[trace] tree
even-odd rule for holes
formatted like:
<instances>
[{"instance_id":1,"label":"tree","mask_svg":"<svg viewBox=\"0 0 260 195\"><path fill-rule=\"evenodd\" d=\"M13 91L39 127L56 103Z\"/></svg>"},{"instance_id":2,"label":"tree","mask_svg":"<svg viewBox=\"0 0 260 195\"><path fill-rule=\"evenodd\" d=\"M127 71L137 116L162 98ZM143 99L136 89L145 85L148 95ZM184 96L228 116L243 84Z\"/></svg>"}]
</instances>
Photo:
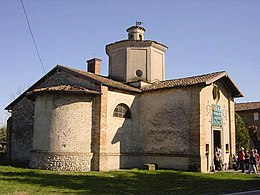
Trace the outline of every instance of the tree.
<instances>
[{"instance_id":1,"label":"tree","mask_svg":"<svg viewBox=\"0 0 260 195\"><path fill-rule=\"evenodd\" d=\"M249 148L249 143L250 139L248 131L242 118L236 113L235 116L236 135L236 148L239 149L240 147Z\"/></svg>"},{"instance_id":2,"label":"tree","mask_svg":"<svg viewBox=\"0 0 260 195\"><path fill-rule=\"evenodd\" d=\"M256 148L259 152L260 150L260 141L258 139L257 130L257 126L253 125L251 125L248 127L249 131L249 135L252 142L254 146L254 148Z\"/></svg>"},{"instance_id":3,"label":"tree","mask_svg":"<svg viewBox=\"0 0 260 195\"><path fill-rule=\"evenodd\" d=\"M4 126L0 128L0 152L5 152L6 140L6 129L7 131L6 126Z\"/></svg>"}]
</instances>

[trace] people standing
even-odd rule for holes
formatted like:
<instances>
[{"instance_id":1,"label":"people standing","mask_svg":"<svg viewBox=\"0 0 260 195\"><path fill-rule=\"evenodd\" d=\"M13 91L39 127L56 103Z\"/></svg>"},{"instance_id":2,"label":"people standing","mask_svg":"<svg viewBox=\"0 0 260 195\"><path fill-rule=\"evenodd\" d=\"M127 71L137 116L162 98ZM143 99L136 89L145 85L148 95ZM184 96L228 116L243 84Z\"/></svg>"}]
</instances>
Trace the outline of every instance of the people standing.
<instances>
[{"instance_id":1,"label":"people standing","mask_svg":"<svg viewBox=\"0 0 260 195\"><path fill-rule=\"evenodd\" d=\"M255 159L256 174L258 171L259 161L260 157L256 148L254 151Z\"/></svg>"},{"instance_id":2,"label":"people standing","mask_svg":"<svg viewBox=\"0 0 260 195\"><path fill-rule=\"evenodd\" d=\"M241 167L243 174L245 171L245 152L243 147L241 147L239 152L238 153L238 162L239 160L238 165L238 169L240 169Z\"/></svg>"},{"instance_id":3,"label":"people standing","mask_svg":"<svg viewBox=\"0 0 260 195\"><path fill-rule=\"evenodd\" d=\"M257 173L256 168L255 154L254 149L250 148L249 153L249 165L248 172L246 173L250 174L252 170L253 170L255 174Z\"/></svg>"},{"instance_id":4,"label":"people standing","mask_svg":"<svg viewBox=\"0 0 260 195\"><path fill-rule=\"evenodd\" d=\"M220 160L220 155L218 147L216 147L215 150L214 161L215 169L219 171L223 169L222 168Z\"/></svg>"}]
</instances>

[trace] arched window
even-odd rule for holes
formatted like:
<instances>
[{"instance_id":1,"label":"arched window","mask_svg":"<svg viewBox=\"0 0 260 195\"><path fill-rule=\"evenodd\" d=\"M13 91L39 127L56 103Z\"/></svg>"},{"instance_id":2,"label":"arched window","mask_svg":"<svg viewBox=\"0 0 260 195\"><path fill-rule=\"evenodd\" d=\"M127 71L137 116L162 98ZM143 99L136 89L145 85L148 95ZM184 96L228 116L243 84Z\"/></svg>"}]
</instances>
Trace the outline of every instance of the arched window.
<instances>
[{"instance_id":1,"label":"arched window","mask_svg":"<svg viewBox=\"0 0 260 195\"><path fill-rule=\"evenodd\" d=\"M139 34L139 40L142 40L143 39L141 34L140 36Z\"/></svg>"},{"instance_id":2,"label":"arched window","mask_svg":"<svg viewBox=\"0 0 260 195\"><path fill-rule=\"evenodd\" d=\"M113 115L113 117L126 118L131 118L131 112L129 108L126 104L120 103L122 104L118 104L115 109Z\"/></svg>"},{"instance_id":3,"label":"arched window","mask_svg":"<svg viewBox=\"0 0 260 195\"><path fill-rule=\"evenodd\" d=\"M129 35L129 40L133 40L133 35Z\"/></svg>"}]
</instances>

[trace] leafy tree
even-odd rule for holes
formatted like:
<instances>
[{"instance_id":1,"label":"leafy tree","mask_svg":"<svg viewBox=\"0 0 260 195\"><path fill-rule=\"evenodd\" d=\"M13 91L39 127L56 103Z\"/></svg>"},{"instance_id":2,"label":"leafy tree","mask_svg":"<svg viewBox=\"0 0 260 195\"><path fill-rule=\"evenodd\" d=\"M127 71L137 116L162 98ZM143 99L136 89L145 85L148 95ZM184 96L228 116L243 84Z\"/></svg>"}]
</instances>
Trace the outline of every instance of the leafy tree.
<instances>
[{"instance_id":1,"label":"leafy tree","mask_svg":"<svg viewBox=\"0 0 260 195\"><path fill-rule=\"evenodd\" d=\"M236 147L237 149L241 147L248 148L249 148L249 143L250 139L248 131L242 118L236 113L235 116L236 135Z\"/></svg>"},{"instance_id":2,"label":"leafy tree","mask_svg":"<svg viewBox=\"0 0 260 195\"><path fill-rule=\"evenodd\" d=\"M4 126L0 128L0 152L4 152L4 147L6 143L6 129L7 131L6 126Z\"/></svg>"}]
</instances>

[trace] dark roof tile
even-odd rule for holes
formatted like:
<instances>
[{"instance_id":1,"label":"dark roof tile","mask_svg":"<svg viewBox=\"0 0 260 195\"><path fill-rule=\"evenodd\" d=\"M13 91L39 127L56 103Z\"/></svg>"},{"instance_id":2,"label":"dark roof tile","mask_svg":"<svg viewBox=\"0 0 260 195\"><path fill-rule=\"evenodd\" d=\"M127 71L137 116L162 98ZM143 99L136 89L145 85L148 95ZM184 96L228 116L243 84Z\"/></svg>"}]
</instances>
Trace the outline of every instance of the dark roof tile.
<instances>
[{"instance_id":1,"label":"dark roof tile","mask_svg":"<svg viewBox=\"0 0 260 195\"><path fill-rule=\"evenodd\" d=\"M202 84L206 85L211 83L228 74L224 71L220 71L222 72L218 72L212 73L196 76L189 77L177 79L162 81L154 83L150 84L152 85L147 85L142 88L143 91L148 91L162 89L169 88L182 87L196 85Z\"/></svg>"},{"instance_id":2,"label":"dark roof tile","mask_svg":"<svg viewBox=\"0 0 260 195\"><path fill-rule=\"evenodd\" d=\"M77 73L83 76L87 77L91 79L95 82L97 82L107 86L112 87L119 89L135 92L141 92L141 90L137 88L133 87L121 82L113 80L104 76L99 75L89 72L79 70L64 66L58 65L58 67L63 68L67 70L69 70L75 73Z\"/></svg>"},{"instance_id":3,"label":"dark roof tile","mask_svg":"<svg viewBox=\"0 0 260 195\"><path fill-rule=\"evenodd\" d=\"M41 88L37 88L31 91L27 92L27 97L32 100L34 100L37 95L40 94L54 92L74 93L80 94L79 93L87 94L91 94L98 95L102 93L94 90L93 90L78 86L72 85L60 85L58 86L54 86Z\"/></svg>"},{"instance_id":4,"label":"dark roof tile","mask_svg":"<svg viewBox=\"0 0 260 195\"><path fill-rule=\"evenodd\" d=\"M245 103L236 103L235 106L235 111L240 112L238 111L242 111L253 110L260 109L260 102L249 102Z\"/></svg>"}]
</instances>

